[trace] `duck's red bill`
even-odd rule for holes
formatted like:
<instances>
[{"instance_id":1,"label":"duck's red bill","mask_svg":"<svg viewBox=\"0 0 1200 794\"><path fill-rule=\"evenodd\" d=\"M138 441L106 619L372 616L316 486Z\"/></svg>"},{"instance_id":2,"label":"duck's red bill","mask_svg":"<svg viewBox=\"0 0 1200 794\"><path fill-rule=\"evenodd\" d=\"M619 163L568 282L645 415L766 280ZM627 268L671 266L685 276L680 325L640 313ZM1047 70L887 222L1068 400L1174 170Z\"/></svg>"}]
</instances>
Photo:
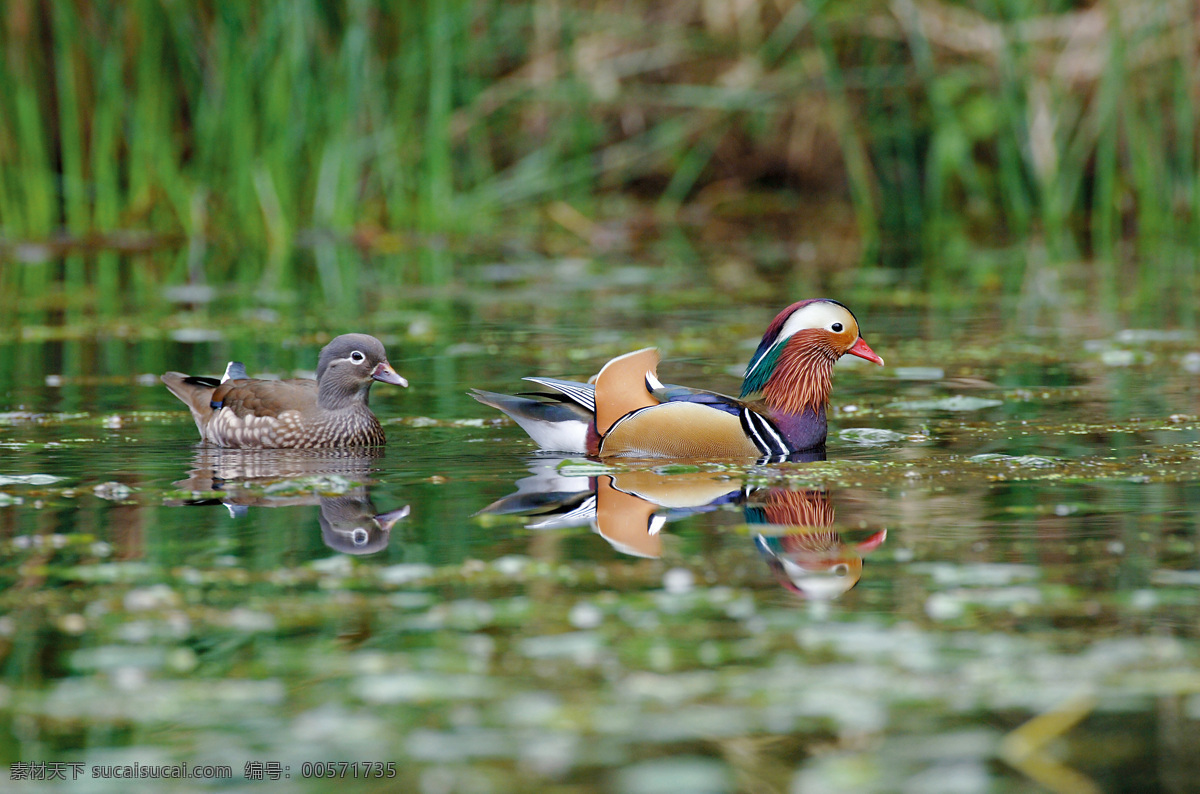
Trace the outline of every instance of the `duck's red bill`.
<instances>
[{"instance_id":1,"label":"duck's red bill","mask_svg":"<svg viewBox=\"0 0 1200 794\"><path fill-rule=\"evenodd\" d=\"M884 363L883 359L875 353L863 339L859 337L853 346L845 352L875 363L882 366Z\"/></svg>"}]
</instances>

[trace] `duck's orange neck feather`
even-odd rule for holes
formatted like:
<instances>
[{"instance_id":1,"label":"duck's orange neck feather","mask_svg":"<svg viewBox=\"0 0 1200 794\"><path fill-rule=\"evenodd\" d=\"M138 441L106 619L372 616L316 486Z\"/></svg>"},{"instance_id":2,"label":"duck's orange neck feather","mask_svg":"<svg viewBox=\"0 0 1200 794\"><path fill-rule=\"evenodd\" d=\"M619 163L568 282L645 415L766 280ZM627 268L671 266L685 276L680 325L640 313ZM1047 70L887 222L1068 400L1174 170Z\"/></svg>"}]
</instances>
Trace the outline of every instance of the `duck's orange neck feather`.
<instances>
[{"instance_id":1,"label":"duck's orange neck feather","mask_svg":"<svg viewBox=\"0 0 1200 794\"><path fill-rule=\"evenodd\" d=\"M826 333L818 329L807 329L795 333L781 352L775 367L763 390L763 396L769 407L786 414L800 415L806 411L815 412L825 407L828 401L831 387L832 369L838 355L829 344Z\"/></svg>"}]
</instances>

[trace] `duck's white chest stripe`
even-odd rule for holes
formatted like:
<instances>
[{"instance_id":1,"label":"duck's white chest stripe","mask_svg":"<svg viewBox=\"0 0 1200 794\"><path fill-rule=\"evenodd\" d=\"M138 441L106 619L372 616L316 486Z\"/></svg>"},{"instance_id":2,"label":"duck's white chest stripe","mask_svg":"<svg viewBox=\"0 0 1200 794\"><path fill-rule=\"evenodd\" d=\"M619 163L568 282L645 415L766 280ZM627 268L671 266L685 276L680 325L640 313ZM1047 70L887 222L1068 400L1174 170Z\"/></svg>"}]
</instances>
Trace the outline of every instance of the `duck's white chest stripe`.
<instances>
[{"instance_id":1,"label":"duck's white chest stripe","mask_svg":"<svg viewBox=\"0 0 1200 794\"><path fill-rule=\"evenodd\" d=\"M761 415L747 408L742 408L739 413L739 418L744 430L761 452L767 455L786 455L791 452L785 440L771 422Z\"/></svg>"}]
</instances>

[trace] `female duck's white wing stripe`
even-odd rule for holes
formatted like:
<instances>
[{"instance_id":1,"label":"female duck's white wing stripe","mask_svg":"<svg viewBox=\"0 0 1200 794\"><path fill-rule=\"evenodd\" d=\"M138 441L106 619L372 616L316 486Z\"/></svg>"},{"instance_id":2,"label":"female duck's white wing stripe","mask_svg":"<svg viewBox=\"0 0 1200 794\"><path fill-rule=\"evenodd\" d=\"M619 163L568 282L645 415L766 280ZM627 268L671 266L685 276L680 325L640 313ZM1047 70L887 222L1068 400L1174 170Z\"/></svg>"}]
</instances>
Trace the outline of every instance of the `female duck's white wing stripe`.
<instances>
[{"instance_id":1,"label":"female duck's white wing stripe","mask_svg":"<svg viewBox=\"0 0 1200 794\"><path fill-rule=\"evenodd\" d=\"M238 361L230 361L220 381L222 384L230 380L249 379L247 371L244 364Z\"/></svg>"}]
</instances>

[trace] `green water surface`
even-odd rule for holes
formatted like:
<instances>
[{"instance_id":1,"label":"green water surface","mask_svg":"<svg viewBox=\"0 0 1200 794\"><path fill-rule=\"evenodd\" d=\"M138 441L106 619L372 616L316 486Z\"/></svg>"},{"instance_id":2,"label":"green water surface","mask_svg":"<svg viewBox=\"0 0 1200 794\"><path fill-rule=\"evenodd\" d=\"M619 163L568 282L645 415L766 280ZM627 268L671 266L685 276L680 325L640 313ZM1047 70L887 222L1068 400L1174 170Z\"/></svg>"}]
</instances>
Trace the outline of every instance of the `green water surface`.
<instances>
[{"instance_id":1,"label":"green water surface","mask_svg":"<svg viewBox=\"0 0 1200 794\"><path fill-rule=\"evenodd\" d=\"M574 262L549 267L499 269L483 288L420 294L385 285L366 314L330 319L308 311L166 300L121 318L66 307L12 307L0 350L0 763L14 779L54 765L68 780L7 782L5 791L64 791L781 792L1188 791L1200 773L1200 559L1200 342L1192 334L1088 322L1030 325L1007 305L957 315L868 297L851 304L886 369L854 360L836 367L828 460L809 463L704 462L601 465L538 455L522 431L466 396L469 388L518 391L522 375L586 377L616 353L658 344L663 379L732 393L763 328L780 307L808 295L703 293L655 270L628 266L619 280ZM257 374L311 372L321 343L351 329L380 335L409 390L376 384L371 399L390 441L375 457L216 452L199 447L192 419L156 379L166 369L217 375L232 357ZM104 780L95 771L136 764L227 765L233 777L219 780ZM572 523L553 511L592 496L620 517ZM545 487L522 515L494 506L539 472Z\"/></svg>"}]
</instances>

